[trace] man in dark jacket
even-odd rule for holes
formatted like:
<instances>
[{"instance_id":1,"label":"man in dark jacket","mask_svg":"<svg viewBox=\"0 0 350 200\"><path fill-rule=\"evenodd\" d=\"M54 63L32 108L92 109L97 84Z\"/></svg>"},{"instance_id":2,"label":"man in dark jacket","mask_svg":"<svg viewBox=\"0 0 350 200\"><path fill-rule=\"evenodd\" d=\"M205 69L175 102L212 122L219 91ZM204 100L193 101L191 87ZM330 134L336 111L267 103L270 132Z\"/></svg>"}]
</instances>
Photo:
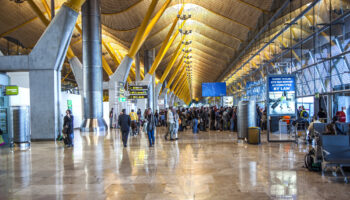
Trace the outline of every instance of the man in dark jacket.
<instances>
[{"instance_id":1,"label":"man in dark jacket","mask_svg":"<svg viewBox=\"0 0 350 200\"><path fill-rule=\"evenodd\" d=\"M122 131L122 139L124 147L127 147L127 143L129 132L130 127L131 123L131 119L129 115L126 115L126 110L124 109L123 108L122 113L118 118L118 123L120 127L121 133Z\"/></svg>"}]
</instances>

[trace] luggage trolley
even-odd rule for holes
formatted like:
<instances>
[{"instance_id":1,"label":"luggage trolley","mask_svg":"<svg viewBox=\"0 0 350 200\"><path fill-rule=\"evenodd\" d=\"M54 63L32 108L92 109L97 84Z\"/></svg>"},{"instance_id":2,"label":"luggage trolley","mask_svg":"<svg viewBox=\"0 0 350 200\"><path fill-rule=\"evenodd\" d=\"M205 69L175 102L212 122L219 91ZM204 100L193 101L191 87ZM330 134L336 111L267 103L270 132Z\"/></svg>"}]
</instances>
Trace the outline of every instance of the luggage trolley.
<instances>
[{"instance_id":1,"label":"luggage trolley","mask_svg":"<svg viewBox=\"0 0 350 200\"><path fill-rule=\"evenodd\" d=\"M291 139L295 139L295 136L294 132L295 134L294 128L291 123L291 119L289 118L287 119L283 118L279 120L279 132L281 139L283 135L289 137Z\"/></svg>"}]
</instances>

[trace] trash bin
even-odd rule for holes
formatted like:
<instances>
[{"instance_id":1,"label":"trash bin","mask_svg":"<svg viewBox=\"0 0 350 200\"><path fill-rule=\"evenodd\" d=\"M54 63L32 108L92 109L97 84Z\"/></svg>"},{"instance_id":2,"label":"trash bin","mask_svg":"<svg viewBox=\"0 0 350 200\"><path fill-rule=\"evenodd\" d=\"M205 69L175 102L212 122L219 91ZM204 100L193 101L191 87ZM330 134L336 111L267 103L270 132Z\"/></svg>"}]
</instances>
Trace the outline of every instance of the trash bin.
<instances>
[{"instance_id":1,"label":"trash bin","mask_svg":"<svg viewBox=\"0 0 350 200\"><path fill-rule=\"evenodd\" d=\"M20 147L20 149L25 149L30 147L31 136L30 127L30 123L29 106L14 106L10 107L10 113L9 128L12 144L12 145Z\"/></svg>"},{"instance_id":2,"label":"trash bin","mask_svg":"<svg viewBox=\"0 0 350 200\"><path fill-rule=\"evenodd\" d=\"M249 127L248 130L248 143L251 144L259 144L261 143L261 139L260 128L258 127Z\"/></svg>"}]
</instances>

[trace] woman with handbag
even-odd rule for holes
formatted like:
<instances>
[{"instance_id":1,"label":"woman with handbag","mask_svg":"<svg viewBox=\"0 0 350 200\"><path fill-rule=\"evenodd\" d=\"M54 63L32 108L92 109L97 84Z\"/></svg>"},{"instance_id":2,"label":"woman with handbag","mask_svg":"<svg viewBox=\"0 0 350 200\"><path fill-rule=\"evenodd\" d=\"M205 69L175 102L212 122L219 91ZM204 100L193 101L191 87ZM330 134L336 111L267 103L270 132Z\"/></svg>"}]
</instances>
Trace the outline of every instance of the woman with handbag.
<instances>
[{"instance_id":1,"label":"woman with handbag","mask_svg":"<svg viewBox=\"0 0 350 200\"><path fill-rule=\"evenodd\" d=\"M67 136L64 139L67 146L67 147L71 147L75 146L73 144L74 133L73 118L74 120L71 110L67 110L66 112L66 116L64 117L63 132Z\"/></svg>"}]
</instances>

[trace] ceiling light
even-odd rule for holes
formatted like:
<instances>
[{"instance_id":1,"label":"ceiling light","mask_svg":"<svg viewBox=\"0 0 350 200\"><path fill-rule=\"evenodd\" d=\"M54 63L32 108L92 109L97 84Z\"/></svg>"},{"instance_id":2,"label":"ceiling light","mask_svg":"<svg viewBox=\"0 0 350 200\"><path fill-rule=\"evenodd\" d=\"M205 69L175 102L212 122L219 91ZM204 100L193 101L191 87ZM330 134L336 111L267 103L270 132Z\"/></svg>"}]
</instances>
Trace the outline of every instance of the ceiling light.
<instances>
[{"instance_id":1,"label":"ceiling light","mask_svg":"<svg viewBox=\"0 0 350 200\"><path fill-rule=\"evenodd\" d=\"M189 53L193 50L191 49L186 49L188 50L184 49L182 51L186 53Z\"/></svg>"},{"instance_id":2,"label":"ceiling light","mask_svg":"<svg viewBox=\"0 0 350 200\"><path fill-rule=\"evenodd\" d=\"M191 41L183 41L182 44L187 45L189 45L193 42Z\"/></svg>"},{"instance_id":3,"label":"ceiling light","mask_svg":"<svg viewBox=\"0 0 350 200\"><path fill-rule=\"evenodd\" d=\"M181 34L188 35L192 33L192 30L185 30L179 29L179 31Z\"/></svg>"},{"instance_id":4,"label":"ceiling light","mask_svg":"<svg viewBox=\"0 0 350 200\"><path fill-rule=\"evenodd\" d=\"M191 18L191 14L187 15L183 14L185 15L177 15L178 18L182 20L186 20Z\"/></svg>"}]
</instances>

